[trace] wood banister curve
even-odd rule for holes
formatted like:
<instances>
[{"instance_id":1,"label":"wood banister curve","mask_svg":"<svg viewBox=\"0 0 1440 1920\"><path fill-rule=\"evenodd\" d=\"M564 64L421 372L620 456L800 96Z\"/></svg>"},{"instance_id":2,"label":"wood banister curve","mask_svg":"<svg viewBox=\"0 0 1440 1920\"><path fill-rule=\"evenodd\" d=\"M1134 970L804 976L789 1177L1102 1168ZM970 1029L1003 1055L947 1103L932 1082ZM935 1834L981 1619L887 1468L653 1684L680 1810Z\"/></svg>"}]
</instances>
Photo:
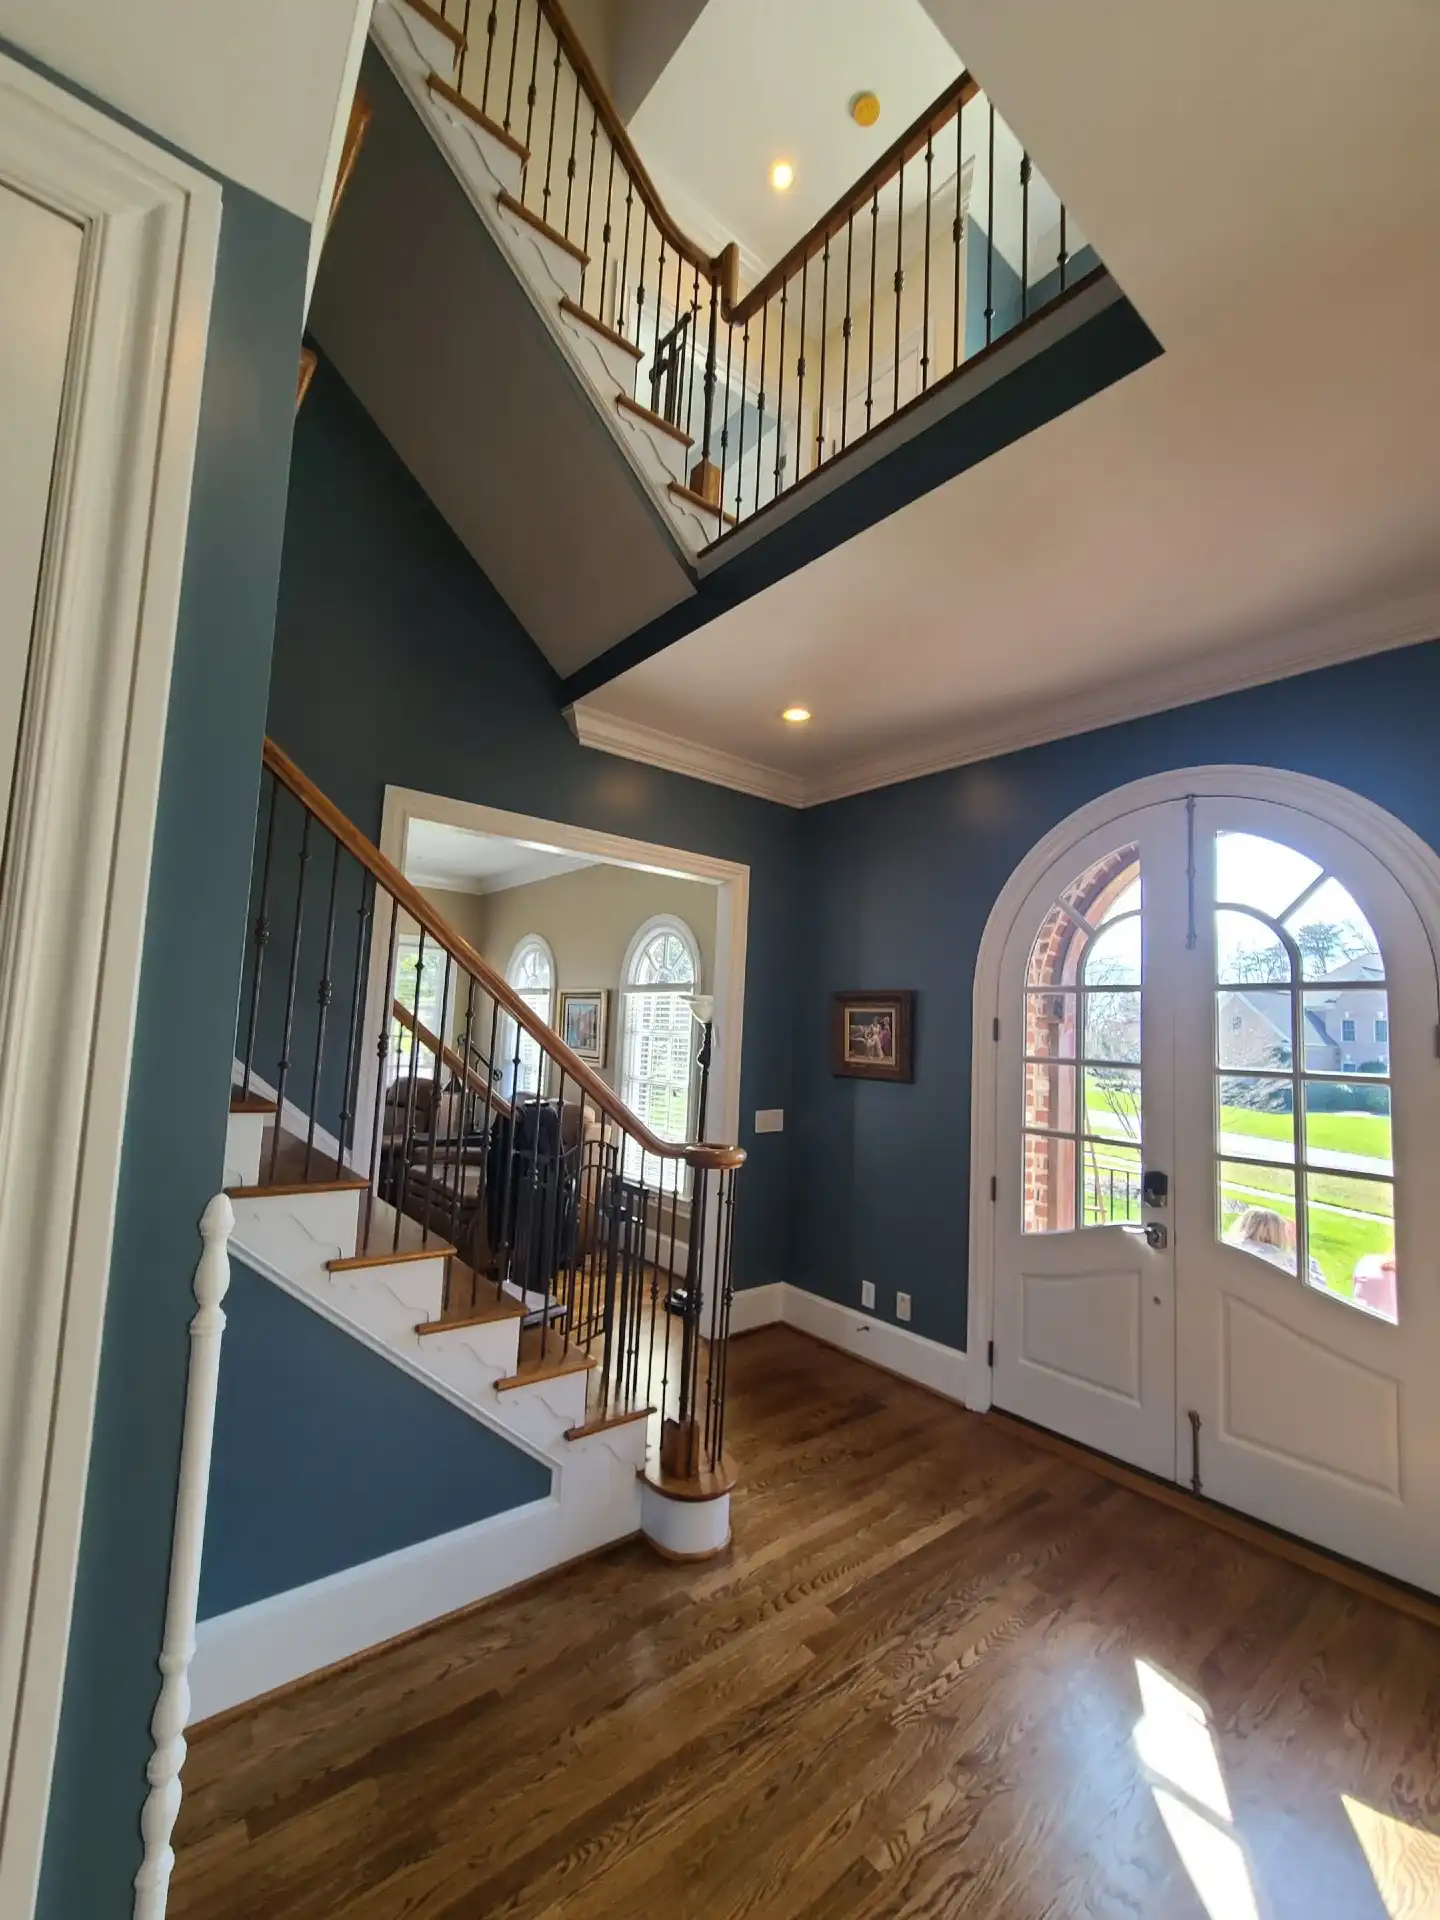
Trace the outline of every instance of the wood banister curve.
<instances>
[{"instance_id":1,"label":"wood banister curve","mask_svg":"<svg viewBox=\"0 0 1440 1920\"><path fill-rule=\"evenodd\" d=\"M719 1144L666 1142L650 1130L523 1000L507 981L458 933L447 924L414 885L363 834L273 740L265 738L263 765L460 967L469 973L584 1093L598 1109L638 1143L646 1153L667 1161L682 1161L695 1170L724 1170L740 1166L746 1157L743 1148ZM436 1038L420 1030L422 1045Z\"/></svg>"}]
</instances>

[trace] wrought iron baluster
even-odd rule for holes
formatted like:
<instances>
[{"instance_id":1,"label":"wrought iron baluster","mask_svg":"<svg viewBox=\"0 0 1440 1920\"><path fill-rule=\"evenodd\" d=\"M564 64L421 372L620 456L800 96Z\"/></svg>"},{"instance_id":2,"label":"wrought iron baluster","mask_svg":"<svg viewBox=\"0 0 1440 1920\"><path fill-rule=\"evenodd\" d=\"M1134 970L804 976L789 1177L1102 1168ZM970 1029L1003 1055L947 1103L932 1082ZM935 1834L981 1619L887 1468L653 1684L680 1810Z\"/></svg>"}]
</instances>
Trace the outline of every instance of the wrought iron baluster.
<instances>
[{"instance_id":1,"label":"wrought iron baluster","mask_svg":"<svg viewBox=\"0 0 1440 1920\"><path fill-rule=\"evenodd\" d=\"M775 484L772 499L778 497L781 488L786 459L784 448L783 401L783 387L785 367L785 339L788 297L788 281L782 284L780 296L780 324L776 408L776 456L774 472Z\"/></svg>"},{"instance_id":2,"label":"wrought iron baluster","mask_svg":"<svg viewBox=\"0 0 1440 1920\"><path fill-rule=\"evenodd\" d=\"M870 431L872 423L878 244L878 186L872 194L868 334L866 397L865 403L866 433Z\"/></svg>"},{"instance_id":3,"label":"wrought iron baluster","mask_svg":"<svg viewBox=\"0 0 1440 1920\"><path fill-rule=\"evenodd\" d=\"M922 320L921 391L928 389L929 347L930 338L931 236L933 188L933 132L927 136L925 156L924 252L922 286Z\"/></svg>"},{"instance_id":4,"label":"wrought iron baluster","mask_svg":"<svg viewBox=\"0 0 1440 1920\"><path fill-rule=\"evenodd\" d=\"M436 1033L435 1063L433 1072L424 1193L424 1215L421 1224L421 1245L428 1245L434 1198L435 1151L443 1101L447 1098L442 1091L445 1068L444 1054L449 1023L451 983L454 965L451 955L446 950L443 976L439 1026ZM397 1246L399 1234L399 1216L397 1212L396 1226ZM461 1104L463 1113L463 1081Z\"/></svg>"},{"instance_id":5,"label":"wrought iron baluster","mask_svg":"<svg viewBox=\"0 0 1440 1920\"><path fill-rule=\"evenodd\" d=\"M742 369L737 446L735 512L737 523L742 513L743 466L744 450L745 418L748 401L748 370L749 324L748 318L742 328Z\"/></svg>"},{"instance_id":6,"label":"wrought iron baluster","mask_svg":"<svg viewBox=\"0 0 1440 1920\"><path fill-rule=\"evenodd\" d=\"M1063 293L1066 287L1067 268L1069 256L1067 248L1067 217L1065 205L1061 201L1060 208L1059 249L1057 257L1060 289Z\"/></svg>"},{"instance_id":7,"label":"wrought iron baluster","mask_svg":"<svg viewBox=\"0 0 1440 1920\"><path fill-rule=\"evenodd\" d=\"M992 342L994 313L993 296L994 228L995 193L994 163L995 143L995 111L993 102L989 102L988 135L987 188L986 279L985 336L987 346Z\"/></svg>"},{"instance_id":8,"label":"wrought iron baluster","mask_svg":"<svg viewBox=\"0 0 1440 1920\"><path fill-rule=\"evenodd\" d=\"M282 1040L282 1048L277 1070L275 1119L272 1134L269 1180L274 1183L284 1117L285 1095L288 1078L301 947L305 883L310 852L310 834L312 819L309 808L303 810L294 921Z\"/></svg>"},{"instance_id":9,"label":"wrought iron baluster","mask_svg":"<svg viewBox=\"0 0 1440 1920\"><path fill-rule=\"evenodd\" d=\"M271 802L266 831L257 913L253 935L255 954L245 1046L243 1076L241 1086L242 1099L250 1097L265 952L269 942L271 930L268 915L268 895L277 810L279 805L280 783L271 775Z\"/></svg>"},{"instance_id":10,"label":"wrought iron baluster","mask_svg":"<svg viewBox=\"0 0 1440 1920\"><path fill-rule=\"evenodd\" d=\"M546 160L542 199L542 218L549 224L549 208L552 190L552 177L555 133L558 114L558 97L562 59L562 49L558 36L556 36L552 83L552 96L546 146Z\"/></svg>"},{"instance_id":11,"label":"wrought iron baluster","mask_svg":"<svg viewBox=\"0 0 1440 1920\"><path fill-rule=\"evenodd\" d=\"M579 79L577 74L574 78L574 90L569 153L566 166L566 197L563 232L569 238L573 196L577 164L578 133L581 90Z\"/></svg>"},{"instance_id":12,"label":"wrought iron baluster","mask_svg":"<svg viewBox=\"0 0 1440 1920\"><path fill-rule=\"evenodd\" d=\"M954 257L953 324L954 331L952 371L959 365L963 349L961 306L962 264L962 245L964 238L963 170L963 125L964 93L963 86L957 100L955 121L956 141L955 202L952 227Z\"/></svg>"},{"instance_id":13,"label":"wrought iron baluster","mask_svg":"<svg viewBox=\"0 0 1440 1920\"><path fill-rule=\"evenodd\" d=\"M415 1115L418 1092L420 1041L420 1004L424 976L426 929L421 925L418 939L414 1003L411 1013L408 1084L405 1119L400 1153L391 1186L391 1198L396 1214L394 1225L394 1245L398 1250L400 1217L408 1190L411 1158L414 1143ZM432 1082L432 1109L434 1087Z\"/></svg>"},{"instance_id":14,"label":"wrought iron baluster","mask_svg":"<svg viewBox=\"0 0 1440 1920\"><path fill-rule=\"evenodd\" d=\"M823 463L825 436L825 382L828 322L828 286L830 274L830 237L827 233L824 243L822 258L822 292L821 347L818 396L817 405L818 421L815 439L815 466L816 470Z\"/></svg>"},{"instance_id":15,"label":"wrought iron baluster","mask_svg":"<svg viewBox=\"0 0 1440 1920\"><path fill-rule=\"evenodd\" d=\"M596 150L598 135L598 106L592 104L592 123L590 135L583 248L585 258L582 264L579 303L584 307L586 286L589 270L590 238L592 215Z\"/></svg>"},{"instance_id":16,"label":"wrought iron baluster","mask_svg":"<svg viewBox=\"0 0 1440 1920\"><path fill-rule=\"evenodd\" d=\"M1020 165L1020 175L1022 206L1021 271L1021 318L1025 318L1028 313L1028 256L1029 234L1029 201L1031 170L1031 162L1028 151L1023 153Z\"/></svg>"},{"instance_id":17,"label":"wrought iron baluster","mask_svg":"<svg viewBox=\"0 0 1440 1920\"><path fill-rule=\"evenodd\" d=\"M481 109L488 115L489 109L489 91L498 20L498 7L497 0L492 0L486 23L486 53L482 85Z\"/></svg>"},{"instance_id":18,"label":"wrought iron baluster","mask_svg":"<svg viewBox=\"0 0 1440 1920\"><path fill-rule=\"evenodd\" d=\"M605 210L602 231L602 254L599 293L596 304L597 315L603 322L605 318L605 305L607 288L609 283L609 265L613 228L613 204L616 150L612 140L610 144L610 158L605 200Z\"/></svg>"},{"instance_id":19,"label":"wrought iron baluster","mask_svg":"<svg viewBox=\"0 0 1440 1920\"><path fill-rule=\"evenodd\" d=\"M466 67L469 52L472 4L472 0L464 0L462 27L462 41L459 51L455 80L456 90L463 95L464 91Z\"/></svg>"},{"instance_id":20,"label":"wrought iron baluster","mask_svg":"<svg viewBox=\"0 0 1440 1920\"><path fill-rule=\"evenodd\" d=\"M759 511L760 497L765 406L765 386L767 375L768 324L769 302L767 301L761 312L762 321L761 338L759 387L757 397L757 426L754 510Z\"/></svg>"},{"instance_id":21,"label":"wrought iron baluster","mask_svg":"<svg viewBox=\"0 0 1440 1920\"><path fill-rule=\"evenodd\" d=\"M796 464L795 481L803 477L803 454L806 438L803 410L803 399L806 368L808 273L809 258L808 254L802 264L802 290L799 326L799 351L797 357L797 387Z\"/></svg>"},{"instance_id":22,"label":"wrought iron baluster","mask_svg":"<svg viewBox=\"0 0 1440 1920\"><path fill-rule=\"evenodd\" d=\"M393 1007L393 991L398 935L399 903L391 895L391 911L381 1016L377 1041L377 1067L368 1186L364 1208L364 1229L360 1239L361 1249L368 1248L378 1179L382 1125L389 1104L387 1066L391 1031L394 1024ZM394 1152L386 1129L387 1154Z\"/></svg>"},{"instance_id":23,"label":"wrought iron baluster","mask_svg":"<svg viewBox=\"0 0 1440 1920\"><path fill-rule=\"evenodd\" d=\"M352 1137L357 1103L358 1057L364 1001L363 982L377 884L362 867L360 871L360 903L357 915L357 931L350 1014L342 1094L339 1137L342 1158L349 1154L353 1162L356 1144Z\"/></svg>"},{"instance_id":24,"label":"wrought iron baluster","mask_svg":"<svg viewBox=\"0 0 1440 1920\"><path fill-rule=\"evenodd\" d=\"M842 452L847 444L850 351L853 322L852 297L853 235L854 215L853 210L847 215L846 230L846 276L845 311L842 329L842 381L840 447Z\"/></svg>"},{"instance_id":25,"label":"wrought iron baluster","mask_svg":"<svg viewBox=\"0 0 1440 1920\"><path fill-rule=\"evenodd\" d=\"M895 319L894 338L892 415L899 407L900 350L901 340L902 296L904 282L903 259L904 212L904 165L902 164L897 175L897 216L896 261L894 276Z\"/></svg>"},{"instance_id":26,"label":"wrought iron baluster","mask_svg":"<svg viewBox=\"0 0 1440 1920\"><path fill-rule=\"evenodd\" d=\"M524 202L528 185L533 134L534 114L538 96L537 79L542 17L538 4L536 8L530 72L526 94L525 159L522 166L520 198Z\"/></svg>"},{"instance_id":27,"label":"wrought iron baluster","mask_svg":"<svg viewBox=\"0 0 1440 1920\"><path fill-rule=\"evenodd\" d=\"M317 1019L314 1066L310 1096L303 1178L307 1183L310 1178L318 1116L326 1030L329 1010L333 997L333 982L331 977L337 893L342 847L338 838L334 843L321 971L317 992ZM341 1137L334 1171L337 1178L341 1174L344 1142Z\"/></svg>"},{"instance_id":28,"label":"wrought iron baluster","mask_svg":"<svg viewBox=\"0 0 1440 1920\"><path fill-rule=\"evenodd\" d=\"M520 36L521 16L520 0L516 0L514 24L511 45L506 90L505 111L502 124L506 134L511 131L515 79Z\"/></svg>"},{"instance_id":29,"label":"wrought iron baluster","mask_svg":"<svg viewBox=\"0 0 1440 1920\"><path fill-rule=\"evenodd\" d=\"M625 337L628 317L628 266L634 186L627 170L626 177L625 216L621 265L613 308L617 331Z\"/></svg>"}]
</instances>

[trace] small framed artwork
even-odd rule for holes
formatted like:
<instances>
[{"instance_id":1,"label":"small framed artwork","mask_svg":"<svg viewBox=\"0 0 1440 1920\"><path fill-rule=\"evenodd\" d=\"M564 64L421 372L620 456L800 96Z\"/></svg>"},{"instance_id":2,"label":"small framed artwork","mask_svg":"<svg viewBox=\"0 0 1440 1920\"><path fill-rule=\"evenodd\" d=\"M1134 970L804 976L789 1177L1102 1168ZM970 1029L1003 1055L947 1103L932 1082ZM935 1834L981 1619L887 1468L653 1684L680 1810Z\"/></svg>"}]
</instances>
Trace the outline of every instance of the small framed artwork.
<instances>
[{"instance_id":1,"label":"small framed artwork","mask_svg":"<svg viewBox=\"0 0 1440 1920\"><path fill-rule=\"evenodd\" d=\"M913 1079L913 1026L914 992L905 990L836 993L833 997L832 1032L832 1072L838 1076L908 1082Z\"/></svg>"},{"instance_id":2,"label":"small framed artwork","mask_svg":"<svg viewBox=\"0 0 1440 1920\"><path fill-rule=\"evenodd\" d=\"M609 990L562 990L559 997L559 1029L562 1041L585 1062L598 1067L605 1064L608 1035Z\"/></svg>"}]
</instances>

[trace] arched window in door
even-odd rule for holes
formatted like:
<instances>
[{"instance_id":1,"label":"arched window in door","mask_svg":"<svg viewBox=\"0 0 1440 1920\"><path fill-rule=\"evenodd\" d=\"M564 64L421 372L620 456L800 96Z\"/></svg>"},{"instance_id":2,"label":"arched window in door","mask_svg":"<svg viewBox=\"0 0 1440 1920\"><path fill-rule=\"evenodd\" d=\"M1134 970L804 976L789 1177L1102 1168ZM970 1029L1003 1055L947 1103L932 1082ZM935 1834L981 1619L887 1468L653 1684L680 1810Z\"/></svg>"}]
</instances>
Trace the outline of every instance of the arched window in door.
<instances>
[{"instance_id":1,"label":"arched window in door","mask_svg":"<svg viewBox=\"0 0 1440 1920\"><path fill-rule=\"evenodd\" d=\"M1094 862L1065 887L1043 921L1029 954L1026 971L1024 1049L1023 1232L1042 1233L1139 1221L1142 1130L1141 1090L1142 888L1138 847L1130 843Z\"/></svg>"},{"instance_id":2,"label":"arched window in door","mask_svg":"<svg viewBox=\"0 0 1440 1920\"><path fill-rule=\"evenodd\" d=\"M1374 930L1346 885L1308 856L1272 839L1240 831L1215 836L1215 969L1216 1025L1215 1085L1216 1229L1221 1240L1343 1299L1394 1321L1396 1312L1389 1008L1383 955Z\"/></svg>"}]
</instances>

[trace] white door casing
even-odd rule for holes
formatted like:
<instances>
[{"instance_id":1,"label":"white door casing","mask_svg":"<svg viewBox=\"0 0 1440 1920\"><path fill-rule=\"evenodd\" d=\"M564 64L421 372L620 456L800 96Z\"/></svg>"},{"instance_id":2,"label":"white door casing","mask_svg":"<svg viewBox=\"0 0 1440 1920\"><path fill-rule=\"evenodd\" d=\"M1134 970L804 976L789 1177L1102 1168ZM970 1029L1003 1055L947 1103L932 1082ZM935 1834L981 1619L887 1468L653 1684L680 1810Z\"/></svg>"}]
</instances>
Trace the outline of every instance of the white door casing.
<instances>
[{"instance_id":1,"label":"white door casing","mask_svg":"<svg viewBox=\"0 0 1440 1920\"><path fill-rule=\"evenodd\" d=\"M90 1443L151 854L219 223L220 189L204 176L13 62L0 57L0 189L70 223L80 236L34 617L18 643L27 657L0 903L0 1408L0 1778L0 1913L29 1915L37 1883L64 1671ZM0 339L17 320L17 302L0 302ZM6 607L6 657L17 648L14 607Z\"/></svg>"},{"instance_id":2,"label":"white door casing","mask_svg":"<svg viewBox=\"0 0 1440 1920\"><path fill-rule=\"evenodd\" d=\"M1177 1369L1171 1466L1151 1468L1189 1482L1192 1469L1191 1412L1199 1415L1199 1473L1205 1494L1420 1585L1440 1589L1440 1399L1430 1387L1440 1363L1440 1261L1425 1219L1425 1167L1440 1142L1440 1068L1434 1058L1440 937L1440 861L1416 835L1371 803L1327 783L1270 769L1214 767L1161 776L1109 794L1060 826L1019 868L995 905L976 973L976 1028L1006 1014L1031 939L1057 890L1103 847L1137 837L1144 819L1168 818L1168 861L1147 877L1147 1000L1169 982L1174 1057L1168 1078L1146 1032L1147 1071L1159 1074L1160 1112L1175 1092L1172 1180ZM1303 854L1350 889L1382 948L1394 1047L1395 1239L1399 1277L1398 1326L1316 1285L1259 1258L1222 1238L1217 1162L1215 915L1216 831L1255 833ZM1126 1459L1138 1455L1055 1390L1037 1406L1020 1402L1005 1359L1006 1340L1025 1339L1018 1273L1064 1258L1064 1241L1117 1239L1114 1229L1024 1238L1022 1269L1004 1198L1021 1115L1019 1050L977 1046L973 1109L970 1339L972 1404L1002 1403ZM1186 897L1186 796L1193 796L1194 918ZM1157 1164L1155 1111L1146 1081L1147 1166ZM1091 1376L1121 1366L1124 1351L1089 1356ZM1303 1022L1296 1064L1343 1078L1338 1066L1318 1068L1306 1057ZM1085 1324L1073 1349L1082 1362L1097 1330ZM994 1372L983 1363L993 1325L999 1351ZM1122 1272L1096 1255L1071 1267ZM1181 882L1181 897L1164 901L1167 873ZM1307 1277L1320 1280L1319 1261L1306 1257ZM1344 1212L1333 1192L1320 1211ZM990 1177L998 1176L999 1203L990 1204ZM1037 1238L1062 1243L1035 1255Z\"/></svg>"}]
</instances>

